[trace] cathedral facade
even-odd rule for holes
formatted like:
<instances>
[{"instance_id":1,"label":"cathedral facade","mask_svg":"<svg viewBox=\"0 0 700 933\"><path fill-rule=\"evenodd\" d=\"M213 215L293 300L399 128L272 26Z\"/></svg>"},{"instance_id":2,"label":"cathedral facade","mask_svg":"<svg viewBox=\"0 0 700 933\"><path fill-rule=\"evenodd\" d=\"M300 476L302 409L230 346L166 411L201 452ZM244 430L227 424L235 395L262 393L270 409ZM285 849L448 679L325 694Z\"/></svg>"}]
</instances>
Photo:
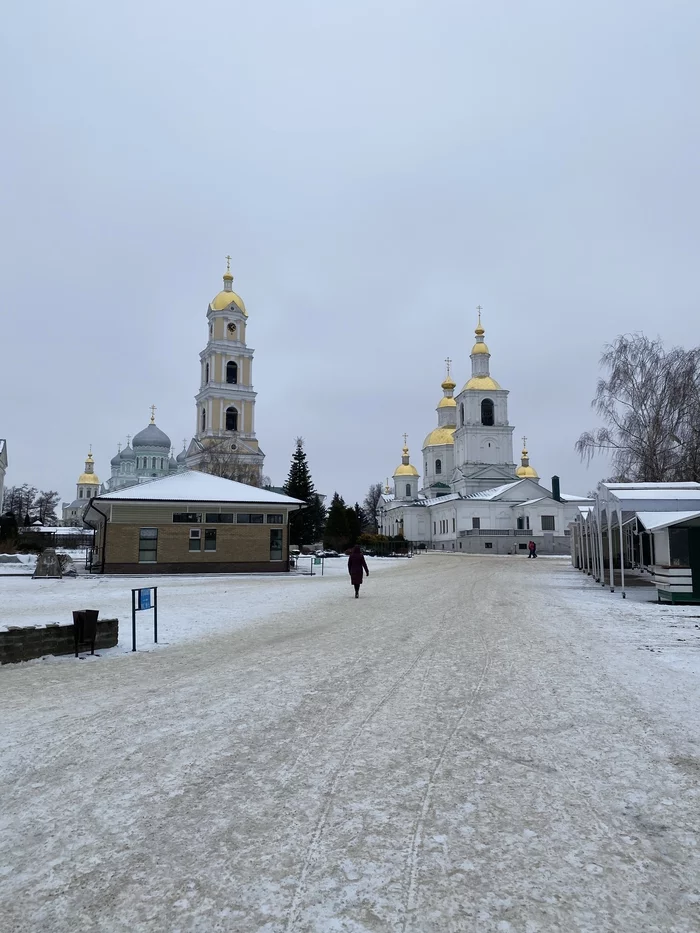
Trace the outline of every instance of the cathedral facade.
<instances>
[{"instance_id":1,"label":"cathedral facade","mask_svg":"<svg viewBox=\"0 0 700 933\"><path fill-rule=\"evenodd\" d=\"M411 463L405 435L402 460L395 470L393 492L388 485L379 506L379 532L389 535L400 534L418 546L475 553L526 553L529 539L533 539L544 553L569 553L569 524L589 499L561 494L556 476L550 490L541 484L536 470L531 466L525 438L519 465L513 459L513 428L508 419L508 393L490 373L490 355L480 314L471 355L471 375L456 398L454 394L456 387L447 360L447 375L442 384L443 396L437 404L437 425L425 438L422 449L423 481L421 485L418 471Z\"/></svg>"}]
</instances>

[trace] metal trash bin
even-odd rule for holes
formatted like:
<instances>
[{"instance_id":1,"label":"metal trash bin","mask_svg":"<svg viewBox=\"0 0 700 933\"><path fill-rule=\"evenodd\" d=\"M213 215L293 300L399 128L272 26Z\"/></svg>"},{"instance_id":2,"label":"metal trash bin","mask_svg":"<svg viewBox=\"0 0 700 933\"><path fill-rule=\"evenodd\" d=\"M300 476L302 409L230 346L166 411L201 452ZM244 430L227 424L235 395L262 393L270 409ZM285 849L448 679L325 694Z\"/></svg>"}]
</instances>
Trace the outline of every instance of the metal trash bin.
<instances>
[{"instance_id":1,"label":"metal trash bin","mask_svg":"<svg viewBox=\"0 0 700 933\"><path fill-rule=\"evenodd\" d=\"M73 612L75 657L78 657L79 651L79 645L90 645L92 655L94 655L97 630L98 610L79 610Z\"/></svg>"}]
</instances>

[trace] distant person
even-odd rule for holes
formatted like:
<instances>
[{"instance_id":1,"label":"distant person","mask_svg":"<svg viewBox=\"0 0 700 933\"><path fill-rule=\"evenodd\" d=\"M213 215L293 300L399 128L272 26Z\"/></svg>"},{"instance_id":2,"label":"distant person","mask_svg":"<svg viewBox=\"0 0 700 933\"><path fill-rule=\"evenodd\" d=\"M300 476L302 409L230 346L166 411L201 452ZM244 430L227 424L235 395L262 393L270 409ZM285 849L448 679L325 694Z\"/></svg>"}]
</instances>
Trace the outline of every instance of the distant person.
<instances>
[{"instance_id":1,"label":"distant person","mask_svg":"<svg viewBox=\"0 0 700 933\"><path fill-rule=\"evenodd\" d=\"M363 581L363 571L369 577L369 571L363 554L359 545L353 547L348 559L348 570L352 585L355 591L355 598L359 598L359 593L360 587Z\"/></svg>"},{"instance_id":2,"label":"distant person","mask_svg":"<svg viewBox=\"0 0 700 933\"><path fill-rule=\"evenodd\" d=\"M531 539L528 544L528 558L537 558L536 543Z\"/></svg>"}]
</instances>

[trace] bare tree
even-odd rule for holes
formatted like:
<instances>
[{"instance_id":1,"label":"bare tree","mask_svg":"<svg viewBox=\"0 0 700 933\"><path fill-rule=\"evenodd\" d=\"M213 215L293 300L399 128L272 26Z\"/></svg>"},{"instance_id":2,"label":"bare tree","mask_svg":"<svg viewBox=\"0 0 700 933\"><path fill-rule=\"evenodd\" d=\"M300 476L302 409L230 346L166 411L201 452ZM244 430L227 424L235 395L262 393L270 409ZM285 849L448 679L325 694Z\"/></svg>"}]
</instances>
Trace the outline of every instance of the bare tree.
<instances>
[{"instance_id":1,"label":"bare tree","mask_svg":"<svg viewBox=\"0 0 700 933\"><path fill-rule=\"evenodd\" d=\"M363 506L368 525L368 530L375 534L377 533L379 516L378 511L383 489L382 482L370 485L367 495L364 500Z\"/></svg>"},{"instance_id":2,"label":"bare tree","mask_svg":"<svg viewBox=\"0 0 700 933\"><path fill-rule=\"evenodd\" d=\"M203 472L253 486L260 486L262 482L261 471L259 464L249 459L245 454L231 449L230 441L222 440L207 440L203 445L201 456L198 469Z\"/></svg>"},{"instance_id":3,"label":"bare tree","mask_svg":"<svg viewBox=\"0 0 700 933\"><path fill-rule=\"evenodd\" d=\"M581 457L589 461L597 454L610 454L616 481L651 482L700 480L700 348L688 350L678 347L666 351L660 339L652 340L641 334L619 336L610 344L605 346L600 363L608 372L607 378L599 379L592 406L605 423L603 427L582 433L575 446Z\"/></svg>"}]
</instances>

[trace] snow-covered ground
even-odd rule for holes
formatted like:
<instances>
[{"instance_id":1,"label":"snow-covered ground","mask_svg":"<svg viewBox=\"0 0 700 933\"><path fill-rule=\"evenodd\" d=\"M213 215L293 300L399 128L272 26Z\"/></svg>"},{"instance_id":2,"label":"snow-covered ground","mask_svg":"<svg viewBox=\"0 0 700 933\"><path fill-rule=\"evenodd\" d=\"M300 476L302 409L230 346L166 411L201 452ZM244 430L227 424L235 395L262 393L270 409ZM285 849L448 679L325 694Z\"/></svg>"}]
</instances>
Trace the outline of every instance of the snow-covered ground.
<instances>
[{"instance_id":1,"label":"snow-covered ground","mask_svg":"<svg viewBox=\"0 0 700 933\"><path fill-rule=\"evenodd\" d=\"M72 610L90 608L99 610L101 618L118 618L120 622L120 638L117 648L99 651L102 658L131 651L131 588L158 586L158 649L218 632L234 631L272 614L282 616L311 604L324 596L330 583L341 581L350 591L346 558L326 559L323 566L313 566L315 576L309 576L310 561L300 561L301 574L243 575L104 576L98 575L46 580L17 577L2 581L0 593L0 626L43 625L50 622L72 622ZM137 614L137 646L139 650L153 650L153 612L140 610ZM402 562L401 558L367 558L371 587L375 576Z\"/></svg>"},{"instance_id":2,"label":"snow-covered ground","mask_svg":"<svg viewBox=\"0 0 700 933\"><path fill-rule=\"evenodd\" d=\"M667 646L674 619L688 621L694 609L665 611L598 590L564 562L492 557L420 556L372 576L357 601L342 577L287 581L287 591L307 598L236 627L156 651L97 661L14 665L0 669L0 913L3 929L17 933L335 933L552 933L698 933L700 923L700 676L689 660L698 645Z\"/></svg>"}]
</instances>

